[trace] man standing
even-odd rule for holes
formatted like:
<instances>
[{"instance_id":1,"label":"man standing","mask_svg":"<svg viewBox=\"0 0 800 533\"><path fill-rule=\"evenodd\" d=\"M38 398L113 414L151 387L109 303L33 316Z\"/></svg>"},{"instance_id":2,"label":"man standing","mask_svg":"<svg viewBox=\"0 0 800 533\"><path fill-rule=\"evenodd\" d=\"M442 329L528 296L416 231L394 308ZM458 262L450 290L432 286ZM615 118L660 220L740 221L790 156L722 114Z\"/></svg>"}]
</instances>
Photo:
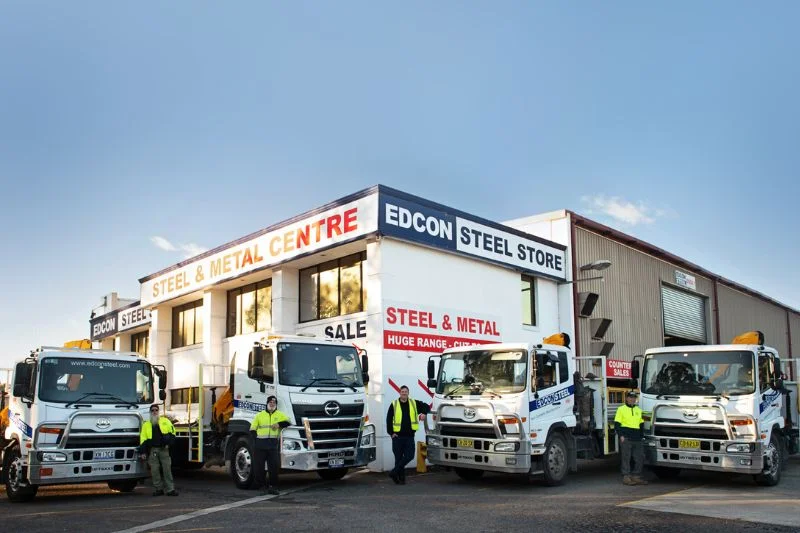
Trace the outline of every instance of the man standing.
<instances>
[{"instance_id":1,"label":"man standing","mask_svg":"<svg viewBox=\"0 0 800 533\"><path fill-rule=\"evenodd\" d=\"M625 405L618 408L615 417L616 432L619 437L621 460L621 469L623 476L623 485L645 485L649 483L641 477L644 459L643 442L643 423L642 410L636 405L637 397L635 391L630 391L626 394ZM633 459L633 468L631 468L631 459Z\"/></svg>"},{"instance_id":2,"label":"man standing","mask_svg":"<svg viewBox=\"0 0 800 533\"><path fill-rule=\"evenodd\" d=\"M404 384L400 389L400 398L392 402L387 412L386 427L392 439L392 449L395 460L395 466L388 474L396 484L405 484L405 467L409 461L413 460L415 453L415 434L419 426L418 420L425 420L427 414L430 410L428 405L420 401L409 398L409 389Z\"/></svg>"},{"instance_id":3,"label":"man standing","mask_svg":"<svg viewBox=\"0 0 800 533\"><path fill-rule=\"evenodd\" d=\"M279 494L277 485L280 466L280 433L282 429L290 425L289 418L283 413L277 410L277 397L269 396L267 400L266 409L259 412L251 423L250 430L254 438L254 451L253 466L256 485L261 486L263 492L275 495ZM264 468L265 459L268 465L269 475L269 484L267 480Z\"/></svg>"},{"instance_id":4,"label":"man standing","mask_svg":"<svg viewBox=\"0 0 800 533\"><path fill-rule=\"evenodd\" d=\"M171 469L170 445L174 440L175 428L169 419L164 416L159 416L159 404L153 404L150 408L150 419L143 422L140 434L140 448L142 452L142 458L147 457L151 471L153 485L154 489L153 496L158 496L166 494L171 497L179 495L175 489Z\"/></svg>"}]
</instances>

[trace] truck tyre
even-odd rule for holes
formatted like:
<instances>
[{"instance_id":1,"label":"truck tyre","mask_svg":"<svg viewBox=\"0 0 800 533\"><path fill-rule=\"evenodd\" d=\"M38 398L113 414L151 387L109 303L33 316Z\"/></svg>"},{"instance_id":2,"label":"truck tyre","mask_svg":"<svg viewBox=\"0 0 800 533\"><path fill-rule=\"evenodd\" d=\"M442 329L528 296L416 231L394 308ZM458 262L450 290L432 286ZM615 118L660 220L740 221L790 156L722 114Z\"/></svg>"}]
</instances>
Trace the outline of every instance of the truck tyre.
<instances>
[{"instance_id":1,"label":"truck tyre","mask_svg":"<svg viewBox=\"0 0 800 533\"><path fill-rule=\"evenodd\" d=\"M138 479L126 479L124 480L110 480L107 482L109 489L115 492L119 492L126 493L133 492L137 485L139 481Z\"/></svg>"},{"instance_id":2,"label":"truck tyre","mask_svg":"<svg viewBox=\"0 0 800 533\"><path fill-rule=\"evenodd\" d=\"M38 486L30 484L25 476L24 468L18 445L15 445L5 451L3 463L3 469L6 480L5 484L7 496L10 501L15 503L31 501L35 496L38 490Z\"/></svg>"},{"instance_id":3,"label":"truck tyre","mask_svg":"<svg viewBox=\"0 0 800 533\"><path fill-rule=\"evenodd\" d=\"M780 438L775 430L773 430L770 440L764 455L764 467L761 474L754 476L756 483L763 486L774 486L778 484L780 480L783 463L783 455Z\"/></svg>"},{"instance_id":4,"label":"truck tyre","mask_svg":"<svg viewBox=\"0 0 800 533\"><path fill-rule=\"evenodd\" d=\"M482 477L485 471L481 470L462 468L455 468L456 474L462 479L466 481L473 481L478 479Z\"/></svg>"},{"instance_id":5,"label":"truck tyre","mask_svg":"<svg viewBox=\"0 0 800 533\"><path fill-rule=\"evenodd\" d=\"M254 473L252 465L253 455L249 440L245 437L240 437L234 445L233 450L230 471L232 477L237 487L241 489L249 489L254 483Z\"/></svg>"},{"instance_id":6,"label":"truck tyre","mask_svg":"<svg viewBox=\"0 0 800 533\"><path fill-rule=\"evenodd\" d=\"M317 473L320 478L327 481L333 481L342 479L348 472L348 468L333 468L335 469L318 470Z\"/></svg>"},{"instance_id":7,"label":"truck tyre","mask_svg":"<svg viewBox=\"0 0 800 533\"><path fill-rule=\"evenodd\" d=\"M545 452L542 458L542 464L545 482L547 485L552 486L560 484L566 476L569 468L568 455L567 448L563 438L559 433L554 433L549 438L546 444Z\"/></svg>"},{"instance_id":8,"label":"truck tyre","mask_svg":"<svg viewBox=\"0 0 800 533\"><path fill-rule=\"evenodd\" d=\"M652 467L653 472L660 480L667 480L676 479L679 475L682 470L678 468L662 467L658 467Z\"/></svg>"}]
</instances>

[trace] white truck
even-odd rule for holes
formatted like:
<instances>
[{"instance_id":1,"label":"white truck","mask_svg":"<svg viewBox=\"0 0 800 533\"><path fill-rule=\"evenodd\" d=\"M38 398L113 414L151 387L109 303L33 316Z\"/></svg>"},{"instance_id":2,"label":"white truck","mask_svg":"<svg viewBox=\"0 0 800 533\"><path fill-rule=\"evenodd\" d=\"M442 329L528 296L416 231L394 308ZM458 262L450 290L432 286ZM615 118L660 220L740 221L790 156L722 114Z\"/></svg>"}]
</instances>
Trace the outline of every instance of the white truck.
<instances>
[{"instance_id":1,"label":"white truck","mask_svg":"<svg viewBox=\"0 0 800 533\"><path fill-rule=\"evenodd\" d=\"M706 470L753 475L759 484L769 486L779 484L783 466L789 454L796 454L799 450L797 382L783 380L780 357L777 351L764 345L763 334L752 332L727 345L702 345L648 349L643 356L640 405L645 417L645 459L659 477L675 477L683 469ZM639 376L640 362L637 358L633 365L634 376Z\"/></svg>"},{"instance_id":2,"label":"white truck","mask_svg":"<svg viewBox=\"0 0 800 533\"><path fill-rule=\"evenodd\" d=\"M375 460L377 447L375 426L368 421L365 386L368 381L367 356L352 345L336 341L315 339L307 336L271 335L256 343L245 357L235 356L229 368L229 384L220 397L203 383L207 368L200 366L200 385L196 404L185 422L176 424L178 435L172 459L189 466L225 464L237 486L244 489L253 487L255 483L251 462L253 455L253 440L250 434L250 424L257 413L265 408L267 396L274 395L278 398L278 408L290 418L291 425L283 430L281 436L281 467L288 470L315 471L322 479L333 480L342 478L350 468L366 465Z\"/></svg>"},{"instance_id":3,"label":"white truck","mask_svg":"<svg viewBox=\"0 0 800 533\"><path fill-rule=\"evenodd\" d=\"M2 480L5 484L7 496L13 503L34 499L39 486L105 481L112 490L127 492L132 491L140 479L147 477L146 464L138 459L137 450L142 419L148 415L148 406L155 402L154 381L158 379L161 399L165 398L166 373L134 353L43 347L34 351L23 361L17 363L13 374L11 395L8 401L7 419L0 442L2 449Z\"/></svg>"},{"instance_id":4,"label":"white truck","mask_svg":"<svg viewBox=\"0 0 800 533\"><path fill-rule=\"evenodd\" d=\"M454 469L460 477L467 480L479 478L486 471L522 474L527 480L530 476L542 476L548 485L560 484L569 471L577 470L577 458L593 458L616 451L616 439L609 427L609 388L606 384L604 357L590 358L601 364L601 376L584 378L576 372L576 359L569 348L569 338L565 333L544 339L551 344L507 343L451 348L428 361L428 386L435 389L432 415L426 421L427 457L430 463ZM434 379L436 357L440 358L438 374Z\"/></svg>"}]
</instances>

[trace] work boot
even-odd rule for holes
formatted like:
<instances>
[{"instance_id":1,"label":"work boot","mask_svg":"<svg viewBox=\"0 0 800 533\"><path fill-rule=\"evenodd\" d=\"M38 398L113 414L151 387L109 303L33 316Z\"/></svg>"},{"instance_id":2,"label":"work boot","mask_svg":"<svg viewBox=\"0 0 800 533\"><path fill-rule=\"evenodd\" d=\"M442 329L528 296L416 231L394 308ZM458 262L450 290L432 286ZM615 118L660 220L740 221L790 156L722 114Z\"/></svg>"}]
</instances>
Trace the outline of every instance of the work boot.
<instances>
[{"instance_id":1,"label":"work boot","mask_svg":"<svg viewBox=\"0 0 800 533\"><path fill-rule=\"evenodd\" d=\"M647 485L650 483L649 482L640 476L633 476L632 479L636 485Z\"/></svg>"},{"instance_id":2,"label":"work boot","mask_svg":"<svg viewBox=\"0 0 800 533\"><path fill-rule=\"evenodd\" d=\"M623 484L626 485L632 486L637 484L635 480L634 480L631 476L627 475L623 477Z\"/></svg>"},{"instance_id":3,"label":"work boot","mask_svg":"<svg viewBox=\"0 0 800 533\"><path fill-rule=\"evenodd\" d=\"M389 474L389 477L393 480L395 484L399 484L400 483L400 479L398 475L393 471L392 470Z\"/></svg>"},{"instance_id":4,"label":"work boot","mask_svg":"<svg viewBox=\"0 0 800 533\"><path fill-rule=\"evenodd\" d=\"M164 495L164 491L162 490L154 490L153 494L151 495L156 496L160 496Z\"/></svg>"},{"instance_id":5,"label":"work boot","mask_svg":"<svg viewBox=\"0 0 800 533\"><path fill-rule=\"evenodd\" d=\"M272 495L278 495L280 494L278 489L276 487L272 487L268 489L268 493Z\"/></svg>"},{"instance_id":6,"label":"work boot","mask_svg":"<svg viewBox=\"0 0 800 533\"><path fill-rule=\"evenodd\" d=\"M177 491L173 489L173 490L167 492L166 495L169 496L178 496L178 492Z\"/></svg>"}]
</instances>

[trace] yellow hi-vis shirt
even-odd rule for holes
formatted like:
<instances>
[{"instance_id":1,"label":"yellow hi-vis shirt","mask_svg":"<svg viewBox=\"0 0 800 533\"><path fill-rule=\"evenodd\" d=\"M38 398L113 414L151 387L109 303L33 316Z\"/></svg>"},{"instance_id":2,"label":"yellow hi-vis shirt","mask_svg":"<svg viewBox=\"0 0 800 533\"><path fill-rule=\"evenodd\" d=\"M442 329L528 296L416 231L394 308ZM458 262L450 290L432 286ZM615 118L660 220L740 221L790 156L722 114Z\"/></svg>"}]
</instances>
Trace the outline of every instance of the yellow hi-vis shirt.
<instances>
[{"instance_id":1,"label":"yellow hi-vis shirt","mask_svg":"<svg viewBox=\"0 0 800 533\"><path fill-rule=\"evenodd\" d=\"M175 434L176 432L174 427L170 420L164 416L160 416L158 422L162 435ZM146 420L143 424L140 433L140 444L142 444L146 441L152 439L152 424L150 420Z\"/></svg>"},{"instance_id":2,"label":"yellow hi-vis shirt","mask_svg":"<svg viewBox=\"0 0 800 533\"><path fill-rule=\"evenodd\" d=\"M277 438L280 434L282 428L274 429L270 428L274 424L278 424L282 422L290 422L289 418L279 410L276 410L271 413L265 410L262 410L256 415L251 424L250 429L252 431L256 431L257 438Z\"/></svg>"},{"instance_id":3,"label":"yellow hi-vis shirt","mask_svg":"<svg viewBox=\"0 0 800 533\"><path fill-rule=\"evenodd\" d=\"M638 430L643 422L642 411L638 406L629 407L628 405L622 405L617 409L614 421L623 427Z\"/></svg>"},{"instance_id":4,"label":"yellow hi-vis shirt","mask_svg":"<svg viewBox=\"0 0 800 533\"><path fill-rule=\"evenodd\" d=\"M398 399L393 402L393 429L394 433L398 433L401 429L402 421L402 414L401 401ZM419 428L416 400L410 398L408 399L409 409L409 415L411 423L411 428L414 432Z\"/></svg>"}]
</instances>

